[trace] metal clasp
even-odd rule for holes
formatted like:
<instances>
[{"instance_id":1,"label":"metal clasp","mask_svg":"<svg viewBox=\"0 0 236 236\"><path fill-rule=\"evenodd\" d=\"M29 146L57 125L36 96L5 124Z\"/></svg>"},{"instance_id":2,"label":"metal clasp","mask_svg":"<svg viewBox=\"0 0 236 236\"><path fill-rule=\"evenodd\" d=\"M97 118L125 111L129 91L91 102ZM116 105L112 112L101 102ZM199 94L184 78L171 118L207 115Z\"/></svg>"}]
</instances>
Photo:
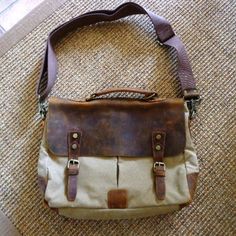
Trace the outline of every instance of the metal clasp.
<instances>
[{"instance_id":1,"label":"metal clasp","mask_svg":"<svg viewBox=\"0 0 236 236\"><path fill-rule=\"evenodd\" d=\"M186 101L187 106L189 111L190 117L190 119L192 119L196 116L197 112L197 106L200 105L202 99L199 96L198 98L194 98L187 100Z\"/></svg>"},{"instance_id":2,"label":"metal clasp","mask_svg":"<svg viewBox=\"0 0 236 236\"><path fill-rule=\"evenodd\" d=\"M38 106L39 108L39 113L43 121L46 117L46 116L48 109L48 101L42 101L44 102L39 102Z\"/></svg>"},{"instance_id":3,"label":"metal clasp","mask_svg":"<svg viewBox=\"0 0 236 236\"><path fill-rule=\"evenodd\" d=\"M70 159L69 161L68 159L67 166L68 170L70 166L71 165L78 165L78 169L80 164L79 160L75 159Z\"/></svg>"},{"instance_id":4,"label":"metal clasp","mask_svg":"<svg viewBox=\"0 0 236 236\"><path fill-rule=\"evenodd\" d=\"M166 167L164 162L155 162L153 166L154 170L158 167L161 166L165 169L163 170L166 170Z\"/></svg>"}]
</instances>

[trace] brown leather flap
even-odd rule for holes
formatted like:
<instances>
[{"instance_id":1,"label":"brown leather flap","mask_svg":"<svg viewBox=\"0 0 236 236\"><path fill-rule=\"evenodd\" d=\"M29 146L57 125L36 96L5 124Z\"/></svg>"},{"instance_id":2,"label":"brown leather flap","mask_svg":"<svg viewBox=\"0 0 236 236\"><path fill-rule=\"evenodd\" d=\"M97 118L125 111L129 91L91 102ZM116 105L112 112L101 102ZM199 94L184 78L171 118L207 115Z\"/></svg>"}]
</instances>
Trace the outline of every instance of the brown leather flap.
<instances>
[{"instance_id":1,"label":"brown leather flap","mask_svg":"<svg viewBox=\"0 0 236 236\"><path fill-rule=\"evenodd\" d=\"M49 108L46 122L47 132L46 138L49 150L57 156L68 156L67 135L69 131L76 130L82 132L80 152L80 156L124 156L137 157L152 156L152 132L156 130L162 130L166 132L166 136L164 156L174 156L183 152L185 147L185 132L184 109L184 103L182 99L160 99L149 101L145 101L114 99L104 99L87 102L80 102L55 98L49 98Z\"/></svg>"}]
</instances>

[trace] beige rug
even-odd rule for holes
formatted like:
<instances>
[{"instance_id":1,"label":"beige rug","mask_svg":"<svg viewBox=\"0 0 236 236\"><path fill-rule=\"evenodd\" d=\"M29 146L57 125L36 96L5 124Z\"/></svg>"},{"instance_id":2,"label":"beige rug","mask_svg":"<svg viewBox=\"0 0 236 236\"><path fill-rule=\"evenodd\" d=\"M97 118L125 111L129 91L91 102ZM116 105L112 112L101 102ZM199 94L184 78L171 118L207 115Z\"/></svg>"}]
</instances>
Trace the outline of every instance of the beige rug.
<instances>
[{"instance_id":1,"label":"beige rug","mask_svg":"<svg viewBox=\"0 0 236 236\"><path fill-rule=\"evenodd\" d=\"M105 8L112 9L124 1L89 1L74 0L67 2L0 58L0 112L1 116L0 125L0 207L23 235L47 236L52 235L194 235L236 235L236 121L236 77L235 73L236 53L235 46L236 32L235 1L218 0L206 1L169 0L165 1L136 1L169 19L176 31L186 44L193 67L198 86L203 98L198 117L192 123L192 132L198 153L201 169L200 179L194 204L176 213L165 216L134 220L99 221L73 220L61 217L43 206L42 199L37 186L37 162L40 140L42 133L41 125L37 110L37 102L35 94L35 87L40 69L40 61L42 57L48 32L66 20L86 11ZM103 88L115 86L130 86L157 90L161 96L177 96L180 91L177 80L176 64L171 51L157 46L152 26L145 16L139 16L109 24L100 24L96 27L87 27L64 39L57 48L60 69L58 82L52 94L73 98L83 97Z\"/></svg>"},{"instance_id":2,"label":"beige rug","mask_svg":"<svg viewBox=\"0 0 236 236\"><path fill-rule=\"evenodd\" d=\"M35 28L41 22L48 16L52 14L57 8L63 4L67 0L33 0L35 1L29 0L15 0L11 1L3 0L3 5L7 3L7 5L13 3L8 8L1 12L0 17L0 56L6 52ZM25 4L28 4L26 8L23 9ZM2 0L0 6L1 7Z\"/></svg>"}]
</instances>

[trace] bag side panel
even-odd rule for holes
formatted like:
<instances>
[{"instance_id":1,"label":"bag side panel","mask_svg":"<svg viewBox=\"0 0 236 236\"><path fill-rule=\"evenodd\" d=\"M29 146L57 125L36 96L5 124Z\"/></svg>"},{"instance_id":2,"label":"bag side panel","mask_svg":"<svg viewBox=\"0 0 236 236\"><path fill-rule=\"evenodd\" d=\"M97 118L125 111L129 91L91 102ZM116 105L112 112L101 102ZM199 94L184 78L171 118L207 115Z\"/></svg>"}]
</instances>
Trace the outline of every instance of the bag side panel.
<instances>
[{"instance_id":1,"label":"bag side panel","mask_svg":"<svg viewBox=\"0 0 236 236\"><path fill-rule=\"evenodd\" d=\"M189 123L189 113L187 107L185 106L186 111L185 112L185 122L186 142L185 153L185 158L186 164L187 174L196 173L200 172L199 171L199 166L197 157L196 153L192 139L190 132Z\"/></svg>"},{"instance_id":2,"label":"bag side panel","mask_svg":"<svg viewBox=\"0 0 236 236\"><path fill-rule=\"evenodd\" d=\"M42 139L39 152L39 156L37 169L38 175L38 184L41 192L44 196L48 182L48 157L49 159L47 152L45 148L45 143L44 139Z\"/></svg>"},{"instance_id":3,"label":"bag side panel","mask_svg":"<svg viewBox=\"0 0 236 236\"><path fill-rule=\"evenodd\" d=\"M186 140L186 145L184 155L185 159L185 163L187 175L188 186L191 198L189 202L187 202L187 205L192 202L194 195L196 190L198 177L199 169L199 165L196 153L192 139L189 126L189 114L188 109L186 104L185 107L185 120Z\"/></svg>"}]
</instances>

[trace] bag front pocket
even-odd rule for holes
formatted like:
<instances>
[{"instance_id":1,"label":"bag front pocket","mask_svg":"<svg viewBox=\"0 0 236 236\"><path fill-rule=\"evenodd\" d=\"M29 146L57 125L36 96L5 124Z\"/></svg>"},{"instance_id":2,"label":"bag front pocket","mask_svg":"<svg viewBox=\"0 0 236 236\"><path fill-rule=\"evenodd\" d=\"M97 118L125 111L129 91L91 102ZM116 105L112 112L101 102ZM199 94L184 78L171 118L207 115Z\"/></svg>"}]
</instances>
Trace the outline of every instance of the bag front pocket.
<instances>
[{"instance_id":1,"label":"bag front pocket","mask_svg":"<svg viewBox=\"0 0 236 236\"><path fill-rule=\"evenodd\" d=\"M164 200L157 200L156 195L154 188L153 163L153 157L139 157L135 158L123 157L119 157L119 188L128 190L128 206L129 208L153 206L173 204L181 204L189 201L190 197L188 187L184 158L183 154L174 157L168 158L163 158L166 166L166 175L165 179L166 189L166 195Z\"/></svg>"},{"instance_id":2,"label":"bag front pocket","mask_svg":"<svg viewBox=\"0 0 236 236\"><path fill-rule=\"evenodd\" d=\"M107 208L107 192L111 189L117 188L117 157L79 157L80 164L78 177L77 188L77 193L75 201L68 201L66 194L67 175L66 174L67 158L54 158L48 157L48 182L45 194L45 199L48 203L50 207L70 207L93 208Z\"/></svg>"}]
</instances>

